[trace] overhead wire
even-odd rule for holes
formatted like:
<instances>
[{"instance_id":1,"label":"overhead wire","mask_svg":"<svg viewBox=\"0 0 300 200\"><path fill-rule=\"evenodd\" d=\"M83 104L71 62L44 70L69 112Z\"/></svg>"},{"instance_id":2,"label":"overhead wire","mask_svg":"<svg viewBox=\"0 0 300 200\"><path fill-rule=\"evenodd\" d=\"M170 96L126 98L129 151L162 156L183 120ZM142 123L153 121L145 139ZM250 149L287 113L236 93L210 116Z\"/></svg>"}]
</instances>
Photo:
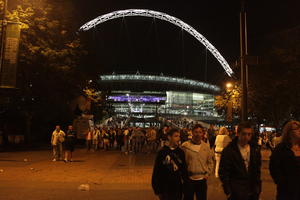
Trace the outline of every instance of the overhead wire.
<instances>
[{"instance_id":1,"label":"overhead wire","mask_svg":"<svg viewBox=\"0 0 300 200\"><path fill-rule=\"evenodd\" d=\"M207 59L207 49L205 46L205 60L204 73L204 80L206 83L207 79L207 62L208 64Z\"/></svg>"},{"instance_id":2,"label":"overhead wire","mask_svg":"<svg viewBox=\"0 0 300 200\"><path fill-rule=\"evenodd\" d=\"M164 64L162 63L161 48L160 43L160 39L158 31L158 26L156 22L156 19L154 18L153 17L154 21L155 37L155 41L157 52L158 60L161 71L162 74L164 71Z\"/></svg>"},{"instance_id":3,"label":"overhead wire","mask_svg":"<svg viewBox=\"0 0 300 200\"><path fill-rule=\"evenodd\" d=\"M137 61L135 52L134 47L132 43L131 37L128 26L126 19L124 17L124 26L126 31L127 41L130 51L131 56L130 54L131 58L132 56L133 61Z\"/></svg>"},{"instance_id":4,"label":"overhead wire","mask_svg":"<svg viewBox=\"0 0 300 200\"><path fill-rule=\"evenodd\" d=\"M181 37L181 52L182 56L181 54L182 66L182 71L184 78L186 74L185 56L185 50L184 35L184 31L182 28L180 33Z\"/></svg>"},{"instance_id":5,"label":"overhead wire","mask_svg":"<svg viewBox=\"0 0 300 200\"><path fill-rule=\"evenodd\" d=\"M121 46L120 44L122 40L124 25L124 21L123 23L125 17L123 17L121 23L119 30L119 32L116 47L117 45L117 52L116 56L117 54L115 61L115 67L118 68L119 68L119 63L120 59L121 55L120 57L121 51L120 53L121 49L122 44Z\"/></svg>"}]
</instances>

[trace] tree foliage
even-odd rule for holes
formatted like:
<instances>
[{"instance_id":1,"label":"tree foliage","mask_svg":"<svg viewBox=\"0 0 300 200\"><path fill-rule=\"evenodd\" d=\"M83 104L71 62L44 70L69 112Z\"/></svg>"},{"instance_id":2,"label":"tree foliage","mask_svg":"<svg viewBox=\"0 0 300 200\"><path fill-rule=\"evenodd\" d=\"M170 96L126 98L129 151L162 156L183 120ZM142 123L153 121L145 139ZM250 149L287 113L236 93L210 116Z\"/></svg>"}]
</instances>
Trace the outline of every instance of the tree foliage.
<instances>
[{"instance_id":1,"label":"tree foliage","mask_svg":"<svg viewBox=\"0 0 300 200\"><path fill-rule=\"evenodd\" d=\"M230 101L232 104L233 114L238 115L239 115L241 107L241 88L239 84L237 83L235 83L232 89L225 89L222 94L215 97L215 106L219 113L223 113L226 112L227 107Z\"/></svg>"},{"instance_id":2,"label":"tree foliage","mask_svg":"<svg viewBox=\"0 0 300 200\"><path fill-rule=\"evenodd\" d=\"M261 49L264 59L268 61L249 69L250 72L249 77L249 85L252 96L250 103L251 112L261 121L266 121L274 126L278 127L285 121L293 118L298 120L300 116L299 110L300 94L300 47L300 26L292 29L273 34L265 38L265 40L263 44L265 48Z\"/></svg>"},{"instance_id":3,"label":"tree foliage","mask_svg":"<svg viewBox=\"0 0 300 200\"><path fill-rule=\"evenodd\" d=\"M21 23L21 33L19 53L18 74L17 87L18 85L23 114L32 118L34 127L40 127L40 129L47 129L51 126L58 124L71 123L73 115L69 108L69 104L73 98L82 93L84 82L86 78L84 74L80 72L80 58L87 54L75 32L71 18L73 9L71 0L60 1L52 0L17 0L13 2L9 2L8 10L6 16L6 21L16 21ZM0 1L1 5L4 3Z\"/></svg>"},{"instance_id":4,"label":"tree foliage","mask_svg":"<svg viewBox=\"0 0 300 200\"><path fill-rule=\"evenodd\" d=\"M83 89L84 92L87 97L88 98L93 102L98 104L102 102L103 98L101 96L101 91L100 94L97 90L96 92L96 89L89 87L87 87Z\"/></svg>"},{"instance_id":5,"label":"tree foliage","mask_svg":"<svg viewBox=\"0 0 300 200\"><path fill-rule=\"evenodd\" d=\"M248 68L249 73L248 90L248 115L257 123L265 123L279 128L284 122L290 119L300 119L300 65L300 26L269 35L263 38L263 39L259 44L255 44L258 50L257 55L259 55L261 62L257 65L249 65ZM224 113L228 104L231 94L224 90L221 96L216 97L216 108ZM239 87L237 97L238 101L233 102L234 113L238 115L241 101L241 91ZM236 71L237 79L240 80L238 69Z\"/></svg>"}]
</instances>

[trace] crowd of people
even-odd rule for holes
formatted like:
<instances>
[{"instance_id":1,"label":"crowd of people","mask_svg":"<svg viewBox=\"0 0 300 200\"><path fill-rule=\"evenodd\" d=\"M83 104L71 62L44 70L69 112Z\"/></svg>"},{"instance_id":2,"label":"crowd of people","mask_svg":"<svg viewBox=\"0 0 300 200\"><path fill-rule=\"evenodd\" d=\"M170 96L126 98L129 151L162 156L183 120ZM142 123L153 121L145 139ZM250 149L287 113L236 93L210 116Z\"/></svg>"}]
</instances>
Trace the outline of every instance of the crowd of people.
<instances>
[{"instance_id":1,"label":"crowd of people","mask_svg":"<svg viewBox=\"0 0 300 200\"><path fill-rule=\"evenodd\" d=\"M232 139L225 127L219 129L219 133L215 140L214 150L216 163L214 170L214 165L212 153L209 143L204 141L206 132L204 128L200 125L195 125L192 130L192 138L184 142L180 145L180 130L174 129L169 130L167 134L168 138L168 142L158 151L154 167L152 178L152 186L155 193L162 200L193 200L195 195L197 200L203 200L207 199L207 179L215 170L215 176L220 178L223 188L228 200L258 200L262 191L261 170L261 147L255 138L254 131L250 123L245 122L239 125L237 131L237 136ZM277 187L277 200L299 200L300 198L300 127L300 122L296 121L289 121L283 128L281 140L273 150L270 158L269 169L271 175Z\"/></svg>"},{"instance_id":2,"label":"crowd of people","mask_svg":"<svg viewBox=\"0 0 300 200\"><path fill-rule=\"evenodd\" d=\"M272 141L272 144L268 146L267 141L261 142L267 137L265 133L259 134L254 132L253 127L248 123L241 123L235 131L229 130L225 127L216 128L213 124L209 128L205 128L199 124L196 124L178 129L165 125L161 128L153 127L146 128L134 127L119 128L106 126L90 128L85 134L86 146L87 151L110 150L118 150L126 154L133 153L157 153L152 178L152 184L154 192L162 200L178 200L180 199L191 200L196 196L197 200L203 200L207 199L207 178L213 174L222 181L224 191L228 199L233 200L258 200L261 192L261 148L269 148L273 151L270 160L270 173L274 181L277 185L277 200L300 200L299 186L300 170L300 123L296 121L292 121L287 123L284 127L281 135L273 133L273 138L268 134L268 141ZM53 161L62 160L66 162L72 161L72 155L76 141L76 134L72 126L68 126L68 129L66 133L60 129L60 125L56 127L52 134L51 143L53 147ZM65 152L63 159L63 148Z\"/></svg>"},{"instance_id":3,"label":"crowd of people","mask_svg":"<svg viewBox=\"0 0 300 200\"><path fill-rule=\"evenodd\" d=\"M262 148L267 149L274 150L277 145L281 142L282 137L280 132L275 133L277 132L274 131L270 132L271 131L265 131L261 133L260 132L259 137L258 143Z\"/></svg>"},{"instance_id":4,"label":"crowd of people","mask_svg":"<svg viewBox=\"0 0 300 200\"><path fill-rule=\"evenodd\" d=\"M172 126L166 125L160 128L156 127L143 128L137 127L131 127L117 128L120 126L114 126L118 124L111 121L106 126L89 128L85 133L85 142L87 151L110 150L118 150L124 152L125 154L132 153L156 153L159 148L163 147L168 139L167 134L171 127ZM77 135L70 124L66 133L65 133L58 124L52 134L51 143L53 147L53 161L62 160L67 161L71 161L72 153L74 151ZM203 129L205 133L202 139L212 147L218 134L218 129L212 125L209 129ZM188 125L180 129L180 144L192 138L192 127L190 123L182 123ZM65 151L65 155L63 159L63 149ZM228 135L232 133L228 133Z\"/></svg>"},{"instance_id":5,"label":"crowd of people","mask_svg":"<svg viewBox=\"0 0 300 200\"><path fill-rule=\"evenodd\" d=\"M85 134L85 139L86 147L87 151L107 150L118 150L123 152L127 154L130 153L156 153L159 147L163 146L167 139L167 133L170 127L166 125L163 128L159 129L157 127L143 128L138 127L116 128L118 126L112 126L96 127L90 128ZM53 149L53 161L62 160L68 161L71 160L67 158L63 159L63 150L68 153L69 158L74 150L76 138L77 138L72 126L70 125L67 132L62 131L58 124L52 134L51 142ZM191 132L187 129L182 129L181 134L182 138L188 139Z\"/></svg>"}]
</instances>

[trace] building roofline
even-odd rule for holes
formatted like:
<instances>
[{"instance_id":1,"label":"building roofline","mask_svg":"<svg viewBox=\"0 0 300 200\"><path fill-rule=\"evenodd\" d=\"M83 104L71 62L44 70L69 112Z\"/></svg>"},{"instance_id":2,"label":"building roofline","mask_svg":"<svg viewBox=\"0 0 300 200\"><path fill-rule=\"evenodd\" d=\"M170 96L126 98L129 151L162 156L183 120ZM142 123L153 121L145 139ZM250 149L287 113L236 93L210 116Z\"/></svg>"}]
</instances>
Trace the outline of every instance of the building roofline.
<instances>
[{"instance_id":1,"label":"building roofline","mask_svg":"<svg viewBox=\"0 0 300 200\"><path fill-rule=\"evenodd\" d=\"M203 82L195 80L182 78L168 76L160 75L152 75L142 74L136 73L138 74L121 74L101 75L99 76L100 80L99 82L118 82L122 81L135 82L143 81L144 82L149 82L153 83L154 82L159 83L174 84L187 87L194 88L202 89L211 91L215 93L221 91L221 90L218 86Z\"/></svg>"}]
</instances>

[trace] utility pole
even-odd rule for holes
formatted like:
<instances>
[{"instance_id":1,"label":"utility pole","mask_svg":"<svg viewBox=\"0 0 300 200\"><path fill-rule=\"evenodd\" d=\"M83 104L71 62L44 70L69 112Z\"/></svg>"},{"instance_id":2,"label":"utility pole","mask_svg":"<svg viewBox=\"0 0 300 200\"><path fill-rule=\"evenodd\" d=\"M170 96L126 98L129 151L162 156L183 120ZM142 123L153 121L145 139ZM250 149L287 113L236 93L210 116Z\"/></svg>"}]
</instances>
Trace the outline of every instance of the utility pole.
<instances>
[{"instance_id":1,"label":"utility pole","mask_svg":"<svg viewBox=\"0 0 300 200\"><path fill-rule=\"evenodd\" d=\"M246 13L245 8L246 0L241 0L241 4L240 21L240 52L241 76L242 94L242 98L241 117L241 121L247 121L248 117L248 67L246 61L246 57L248 53L247 50L247 30L246 17Z\"/></svg>"},{"instance_id":2,"label":"utility pole","mask_svg":"<svg viewBox=\"0 0 300 200\"><path fill-rule=\"evenodd\" d=\"M2 26L1 44L0 61L0 87L3 88L13 91L17 88L17 74L18 56L20 37L21 32L21 28L19 20L16 19L12 21L8 21L6 20L6 16L8 4L8 0L4 0Z\"/></svg>"},{"instance_id":3,"label":"utility pole","mask_svg":"<svg viewBox=\"0 0 300 200\"><path fill-rule=\"evenodd\" d=\"M5 44L4 46L5 41L6 25L7 24L6 19L7 5L7 1L9 0L4 0L3 3L4 3L3 7L2 24L0 25L2 25L1 29L2 27L1 34L1 42L0 59L0 74L2 70L2 69L4 53Z\"/></svg>"}]
</instances>

